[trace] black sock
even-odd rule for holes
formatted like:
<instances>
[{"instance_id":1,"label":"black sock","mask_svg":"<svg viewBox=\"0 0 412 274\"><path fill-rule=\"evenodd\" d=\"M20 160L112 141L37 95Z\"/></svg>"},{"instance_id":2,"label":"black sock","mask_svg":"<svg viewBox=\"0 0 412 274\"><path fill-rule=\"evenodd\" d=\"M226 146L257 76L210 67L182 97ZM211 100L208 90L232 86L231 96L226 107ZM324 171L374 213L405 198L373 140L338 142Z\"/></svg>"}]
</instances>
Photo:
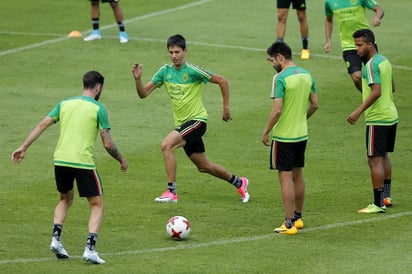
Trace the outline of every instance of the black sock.
<instances>
[{"instance_id":1,"label":"black sock","mask_svg":"<svg viewBox=\"0 0 412 274\"><path fill-rule=\"evenodd\" d=\"M279 38L279 36L276 40L276 42L284 42L284 39L283 38Z\"/></svg>"},{"instance_id":2,"label":"black sock","mask_svg":"<svg viewBox=\"0 0 412 274\"><path fill-rule=\"evenodd\" d=\"M87 244L86 245L88 249L92 251L95 250L95 246L97 239L97 234L93 233L91 233L89 232L87 240Z\"/></svg>"},{"instance_id":3,"label":"black sock","mask_svg":"<svg viewBox=\"0 0 412 274\"><path fill-rule=\"evenodd\" d=\"M285 220L285 224L286 228L290 229L291 228L294 226L294 219L292 218L286 218Z\"/></svg>"},{"instance_id":4,"label":"black sock","mask_svg":"<svg viewBox=\"0 0 412 274\"><path fill-rule=\"evenodd\" d=\"M98 17L96 18L92 18L92 24L93 30L98 30L99 28L99 19Z\"/></svg>"},{"instance_id":5,"label":"black sock","mask_svg":"<svg viewBox=\"0 0 412 274\"><path fill-rule=\"evenodd\" d=\"M237 188L240 188L242 185L242 180L238 177L234 175L232 175L232 178L228 181L232 184Z\"/></svg>"},{"instance_id":6,"label":"black sock","mask_svg":"<svg viewBox=\"0 0 412 274\"><path fill-rule=\"evenodd\" d=\"M169 181L168 186L169 191L173 193L174 194L176 194L176 183L174 182L170 182Z\"/></svg>"},{"instance_id":7,"label":"black sock","mask_svg":"<svg viewBox=\"0 0 412 274\"><path fill-rule=\"evenodd\" d=\"M379 207L383 207L384 203L383 204L384 197L384 193L383 188L377 188L379 189L374 189L374 204Z\"/></svg>"},{"instance_id":8,"label":"black sock","mask_svg":"<svg viewBox=\"0 0 412 274\"><path fill-rule=\"evenodd\" d=\"M295 211L294 214L294 220L296 220L302 218L302 213L300 212Z\"/></svg>"},{"instance_id":9,"label":"black sock","mask_svg":"<svg viewBox=\"0 0 412 274\"><path fill-rule=\"evenodd\" d=\"M385 179L384 182L384 197L391 197L391 179Z\"/></svg>"},{"instance_id":10,"label":"black sock","mask_svg":"<svg viewBox=\"0 0 412 274\"><path fill-rule=\"evenodd\" d=\"M304 49L308 49L308 39L309 38L305 37L303 38L302 39L302 48Z\"/></svg>"},{"instance_id":11,"label":"black sock","mask_svg":"<svg viewBox=\"0 0 412 274\"><path fill-rule=\"evenodd\" d=\"M54 224L53 227L53 237L57 239L56 240L60 241L61 234L63 225L61 224Z\"/></svg>"},{"instance_id":12,"label":"black sock","mask_svg":"<svg viewBox=\"0 0 412 274\"><path fill-rule=\"evenodd\" d=\"M125 26L123 21L119 22L117 22L119 29L120 32L124 32L125 30Z\"/></svg>"}]
</instances>

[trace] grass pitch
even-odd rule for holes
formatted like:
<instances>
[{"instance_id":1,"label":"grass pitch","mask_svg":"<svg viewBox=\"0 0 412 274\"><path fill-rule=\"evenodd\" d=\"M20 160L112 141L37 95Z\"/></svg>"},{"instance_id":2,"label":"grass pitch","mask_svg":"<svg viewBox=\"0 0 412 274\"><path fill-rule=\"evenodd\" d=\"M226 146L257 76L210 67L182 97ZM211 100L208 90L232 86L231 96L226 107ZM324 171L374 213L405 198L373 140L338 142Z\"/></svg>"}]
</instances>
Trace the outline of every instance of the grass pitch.
<instances>
[{"instance_id":1,"label":"grass pitch","mask_svg":"<svg viewBox=\"0 0 412 274\"><path fill-rule=\"evenodd\" d=\"M342 62L337 28L333 33L332 53L324 54L324 18L322 1L308 1L311 60L299 61L300 40L295 12L290 10L286 40L296 52L295 62L312 72L317 81L320 109L309 121L310 132L305 170L306 198L304 213L305 229L295 237L275 235L272 231L284 218L277 174L268 170L268 149L261 144L260 138L271 108L270 87L274 71L265 59L265 50L275 38L276 24L275 1L183 0L121 1L130 40L128 44L120 44L111 9L108 5L101 5L102 40L86 43L80 38L68 38L66 34L77 29L85 35L90 31L89 1L39 1L35 3L18 1L0 3L0 14L3 21L0 27L0 80L1 100L0 139L4 147L0 161L0 268L2 273L285 273L294 272L317 273L409 273L410 267L412 215L410 174L411 148L410 132L411 102L408 83L412 69L412 57L408 54L410 46L404 36L412 31L405 8L407 0L379 1L385 12L381 27L374 29L380 50L393 64L397 90L395 96L400 118L395 151L392 155L394 206L382 215L360 215L356 211L372 201L372 191L364 144L364 123L361 119L354 127L346 123L346 118L361 102L361 96L354 88ZM99 141L96 147L96 161L105 189L106 214L96 248L107 263L101 267L82 263L80 259L86 239L89 210L86 200L76 197L64 227L63 241L72 259L58 262L48 249L51 235L53 211L58 198L55 190L52 157L58 134L58 126L50 127L29 150L23 162L15 166L10 163L10 154L60 99L81 94L81 75L89 69L100 70L107 79L101 100L110 110L113 137L130 164L127 174L121 174L117 163L106 154ZM177 153L179 204L155 204L152 200L166 188L166 177L159 145L162 139L173 127L171 107L164 90L158 90L144 101L137 98L131 71L134 62L144 63L144 83L163 64L169 62L165 44L167 37L179 32L187 38L189 61L226 76L230 80L233 122L221 122L221 97L217 86L209 84L205 88L204 100L209 113L209 125L205 140L208 157L237 175L249 177L251 201L243 205L233 187L210 176L199 173L180 149ZM179 242L166 238L165 224L172 215L183 215L190 220L192 227L190 240Z\"/></svg>"}]
</instances>

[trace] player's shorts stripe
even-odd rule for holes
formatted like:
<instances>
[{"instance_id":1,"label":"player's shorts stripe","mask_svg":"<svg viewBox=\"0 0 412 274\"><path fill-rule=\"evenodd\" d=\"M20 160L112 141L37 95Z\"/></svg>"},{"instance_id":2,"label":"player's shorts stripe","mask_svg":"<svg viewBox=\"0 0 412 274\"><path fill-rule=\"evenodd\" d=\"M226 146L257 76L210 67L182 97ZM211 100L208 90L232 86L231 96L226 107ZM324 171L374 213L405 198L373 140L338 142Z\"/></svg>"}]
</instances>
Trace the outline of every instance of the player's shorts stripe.
<instances>
[{"instance_id":1,"label":"player's shorts stripe","mask_svg":"<svg viewBox=\"0 0 412 274\"><path fill-rule=\"evenodd\" d=\"M375 134L375 127L371 125L372 126L369 126L368 138L368 142L367 155L372 156L375 154L374 148Z\"/></svg>"},{"instance_id":2,"label":"player's shorts stripe","mask_svg":"<svg viewBox=\"0 0 412 274\"><path fill-rule=\"evenodd\" d=\"M197 129L202 126L203 122L199 121L196 121L195 123L184 129L180 132L180 133L183 138L188 135L192 132L196 130Z\"/></svg>"},{"instance_id":3,"label":"player's shorts stripe","mask_svg":"<svg viewBox=\"0 0 412 274\"><path fill-rule=\"evenodd\" d=\"M277 156L278 144L279 143L274 140L272 140L271 150L270 155L270 169L276 169L277 164L276 162Z\"/></svg>"},{"instance_id":4,"label":"player's shorts stripe","mask_svg":"<svg viewBox=\"0 0 412 274\"><path fill-rule=\"evenodd\" d=\"M94 179L95 181L98 194L97 196L101 196L102 194L103 193L101 184L100 179L98 175L96 170L92 170Z\"/></svg>"}]
</instances>

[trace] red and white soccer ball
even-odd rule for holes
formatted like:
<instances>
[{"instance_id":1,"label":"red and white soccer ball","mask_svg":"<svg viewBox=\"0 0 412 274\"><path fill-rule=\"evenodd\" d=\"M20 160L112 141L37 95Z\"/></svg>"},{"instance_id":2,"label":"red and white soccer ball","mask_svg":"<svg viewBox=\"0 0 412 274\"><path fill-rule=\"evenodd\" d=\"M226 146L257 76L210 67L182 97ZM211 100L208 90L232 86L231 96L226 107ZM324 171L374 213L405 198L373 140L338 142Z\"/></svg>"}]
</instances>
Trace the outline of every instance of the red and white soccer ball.
<instances>
[{"instance_id":1,"label":"red and white soccer ball","mask_svg":"<svg viewBox=\"0 0 412 274\"><path fill-rule=\"evenodd\" d=\"M175 240L183 240L188 238L189 236L191 227L189 221L185 217L181 216L174 216L168 220L166 227L166 230L169 237Z\"/></svg>"}]
</instances>

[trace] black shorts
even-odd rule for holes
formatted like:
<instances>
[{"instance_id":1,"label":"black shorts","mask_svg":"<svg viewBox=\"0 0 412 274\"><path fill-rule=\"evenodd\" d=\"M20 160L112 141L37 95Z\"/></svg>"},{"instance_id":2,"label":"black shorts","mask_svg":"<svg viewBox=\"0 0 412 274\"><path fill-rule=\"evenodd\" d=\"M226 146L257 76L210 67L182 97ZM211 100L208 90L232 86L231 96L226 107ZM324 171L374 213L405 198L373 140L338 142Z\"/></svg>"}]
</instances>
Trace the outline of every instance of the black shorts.
<instances>
[{"instance_id":1,"label":"black shorts","mask_svg":"<svg viewBox=\"0 0 412 274\"><path fill-rule=\"evenodd\" d=\"M362 69L362 60L359 55L358 55L356 50L346 50L348 51L343 51L343 59L347 67L347 71L350 75L351 74L355 72L363 70Z\"/></svg>"},{"instance_id":2,"label":"black shorts","mask_svg":"<svg viewBox=\"0 0 412 274\"><path fill-rule=\"evenodd\" d=\"M389 126L374 126L370 125L366 127L366 141L367 155L368 157L379 156L385 156L389 152L393 152L394 150L395 141L397 128L397 124Z\"/></svg>"},{"instance_id":3,"label":"black shorts","mask_svg":"<svg viewBox=\"0 0 412 274\"><path fill-rule=\"evenodd\" d=\"M100 178L96 170L82 169L63 166L59 166L55 165L55 178L57 189L60 193L66 193L73 189L74 180L76 180L78 191L80 197L91 197L100 196L103 194L103 190Z\"/></svg>"},{"instance_id":4,"label":"black shorts","mask_svg":"<svg viewBox=\"0 0 412 274\"><path fill-rule=\"evenodd\" d=\"M300 10L306 10L306 1L304 0L277 0L277 6L278 10L280 8L289 9L291 2L292 4L293 9Z\"/></svg>"},{"instance_id":5,"label":"black shorts","mask_svg":"<svg viewBox=\"0 0 412 274\"><path fill-rule=\"evenodd\" d=\"M185 146L183 147L186 155L190 157L192 153L196 152L197 153L201 153L205 152L205 147L203 142L202 137L205 133L208 125L204 122L195 120L191 120L186 122L180 126L174 129L179 132L182 137L186 142Z\"/></svg>"},{"instance_id":6,"label":"black shorts","mask_svg":"<svg viewBox=\"0 0 412 274\"><path fill-rule=\"evenodd\" d=\"M270 169L282 171L291 171L295 168L304 168L305 152L306 148L307 140L296 142L289 143L285 142L279 142L272 139L270 154Z\"/></svg>"}]
</instances>

